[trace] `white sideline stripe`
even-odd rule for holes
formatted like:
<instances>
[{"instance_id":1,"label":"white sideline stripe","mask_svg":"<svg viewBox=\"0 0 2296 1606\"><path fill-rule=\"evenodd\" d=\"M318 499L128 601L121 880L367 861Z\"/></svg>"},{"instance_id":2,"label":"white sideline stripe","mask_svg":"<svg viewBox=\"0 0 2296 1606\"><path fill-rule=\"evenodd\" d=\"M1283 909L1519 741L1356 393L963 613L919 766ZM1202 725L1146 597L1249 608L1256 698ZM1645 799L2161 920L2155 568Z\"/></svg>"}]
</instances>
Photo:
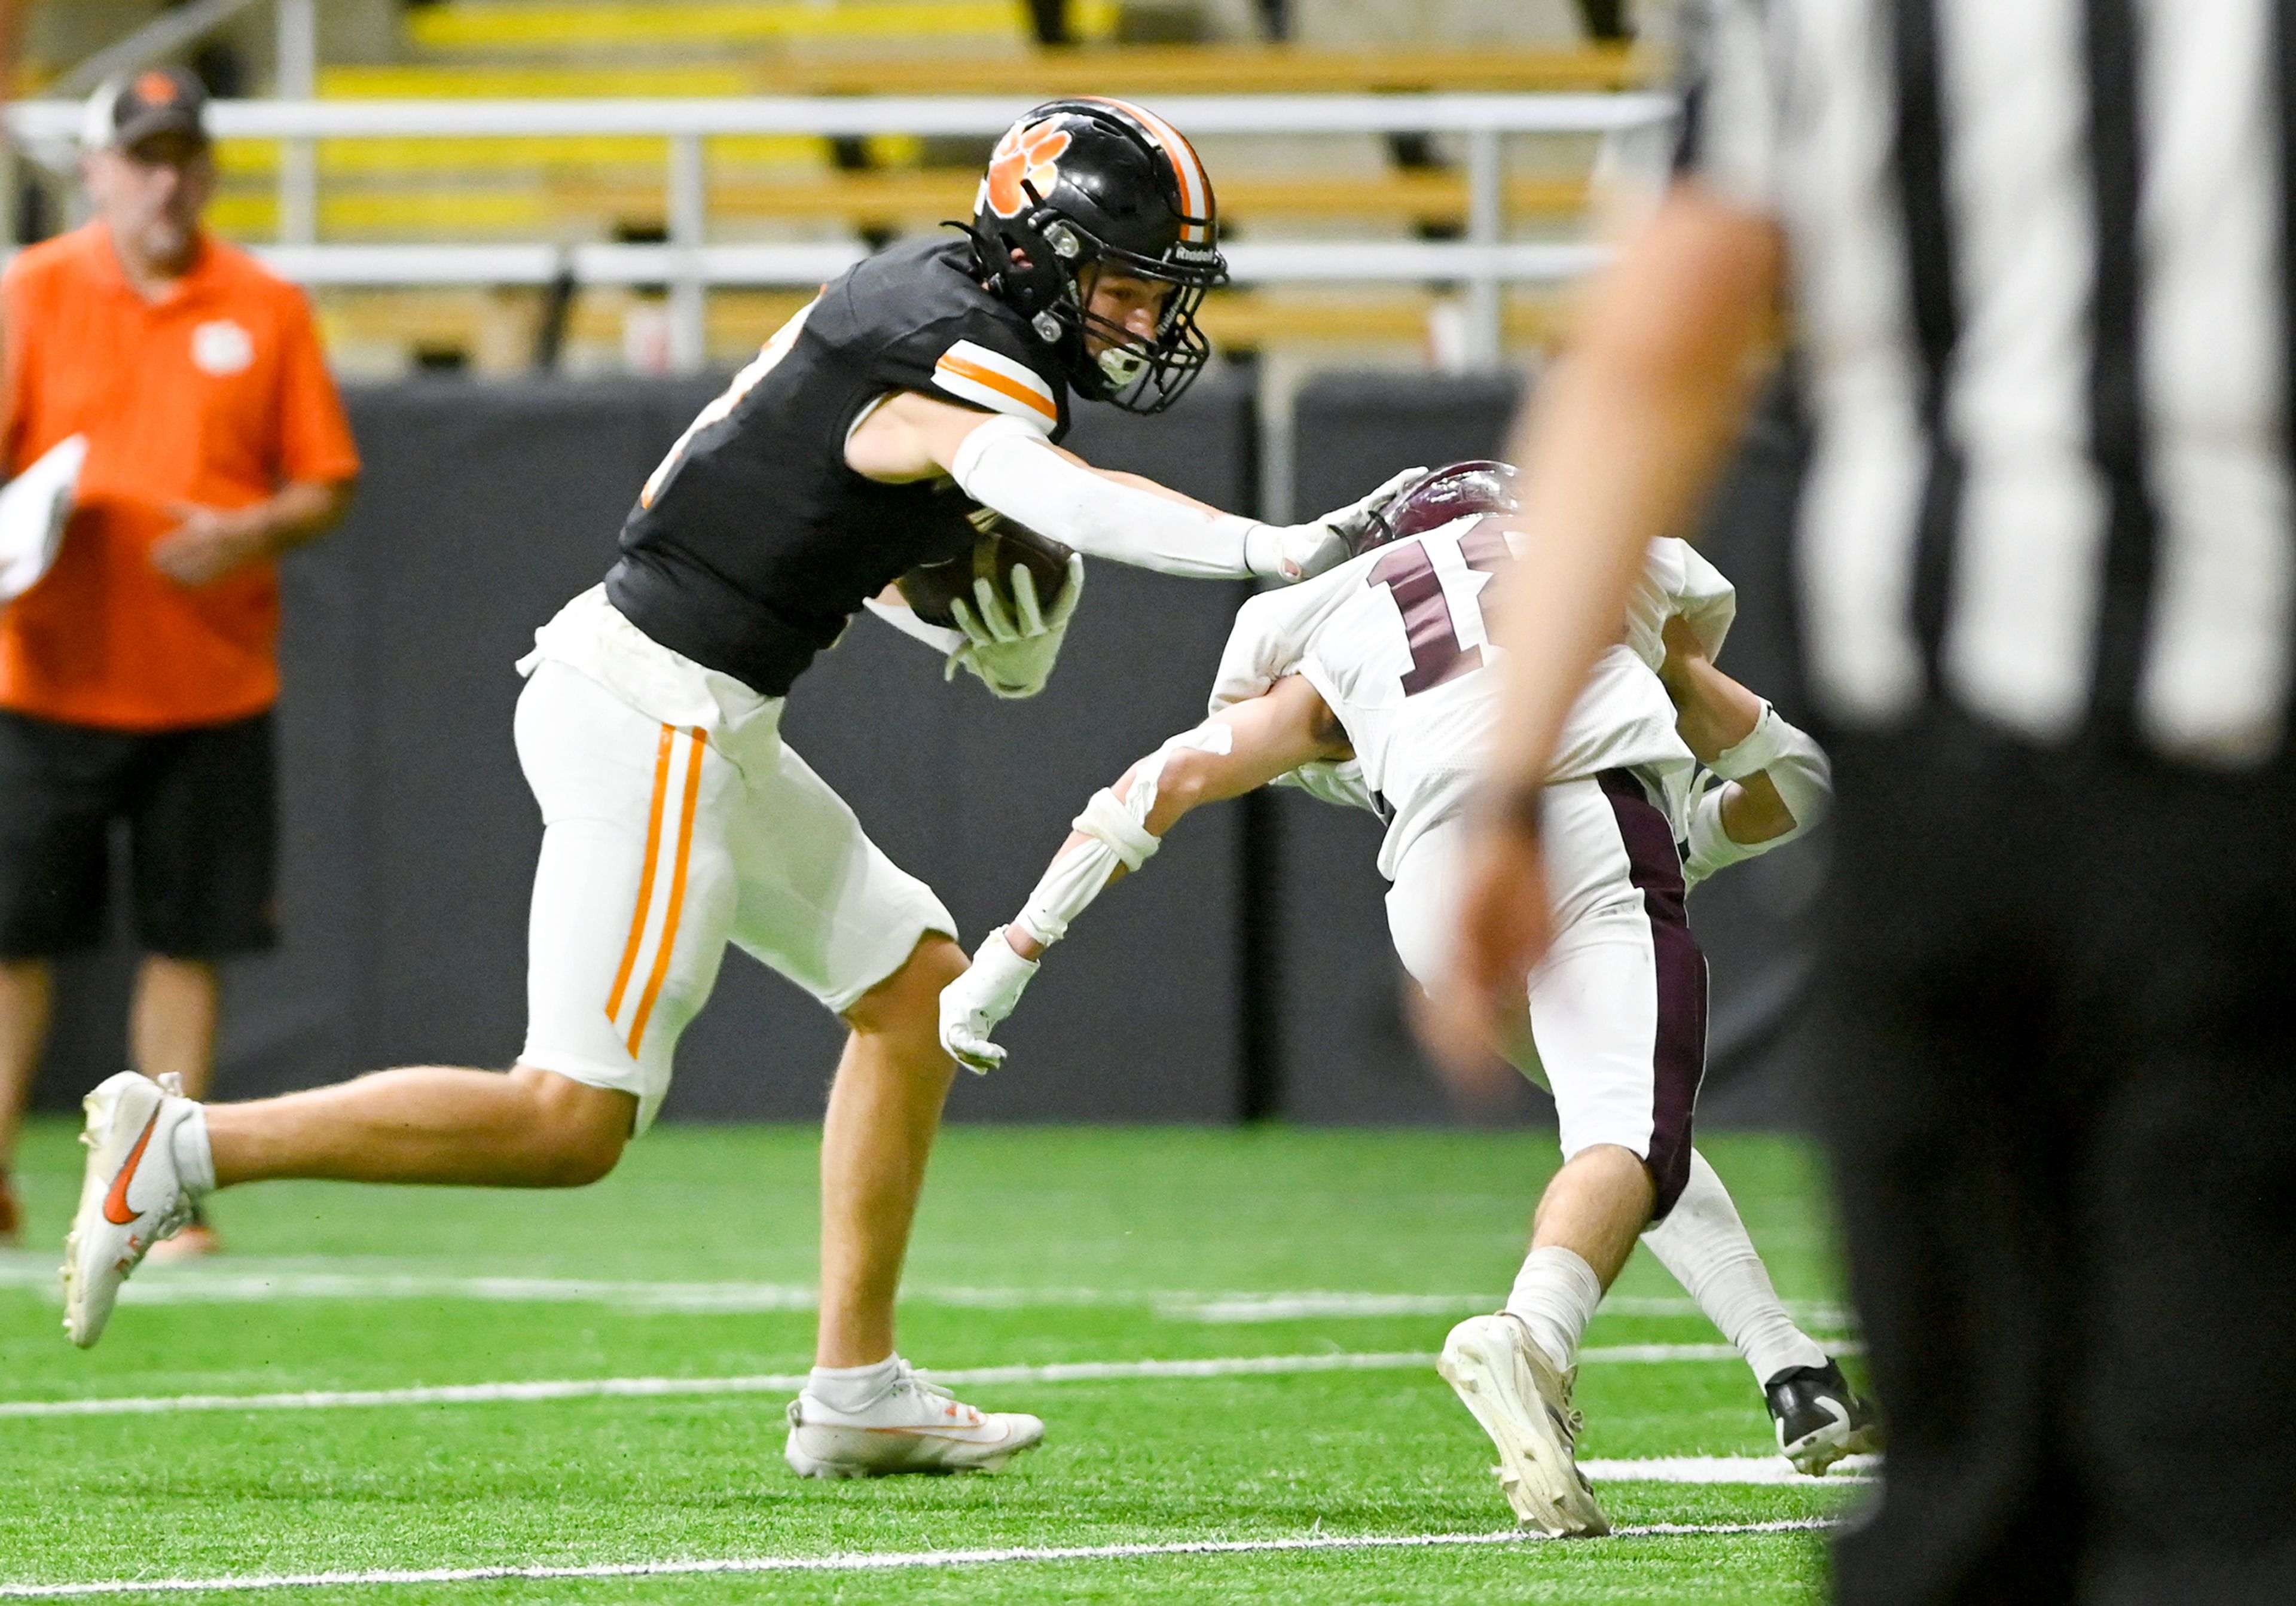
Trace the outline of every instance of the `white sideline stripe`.
<instances>
[{"instance_id":1,"label":"white sideline stripe","mask_svg":"<svg viewBox=\"0 0 2296 1606\"><path fill-rule=\"evenodd\" d=\"M1391 1536L1309 1536L1255 1540L1207 1540L1064 1547L1022 1547L902 1553L843 1553L820 1556L693 1560L577 1566L510 1566L299 1574L230 1575L203 1578L119 1579L82 1583L0 1585L0 1599L47 1599L162 1593L238 1592L329 1586L779 1573L881 1571L1009 1563L1080 1561L1180 1555L1458 1547L1542 1543L1548 1536L1510 1530L1496 1532ZM1830 1519L1792 1519L1744 1523L1634 1525L1613 1529L1611 1539L1818 1532L1835 1526Z\"/></svg>"},{"instance_id":2,"label":"white sideline stripe","mask_svg":"<svg viewBox=\"0 0 2296 1606\"><path fill-rule=\"evenodd\" d=\"M0 1417L27 1418L210 1411L299 1410L614 1397L645 1397L796 1393L808 1380L802 1372L696 1378L645 1377L506 1381L360 1390L321 1390L242 1395L199 1394L0 1401ZM1282 1375L1332 1372L1432 1369L1436 1356L1419 1352L1373 1352L1037 1364L923 1372L932 1381L955 1388L1010 1384ZM1578 1354L1581 1363L1658 1364L1739 1360L1734 1348L1715 1344L1587 1347Z\"/></svg>"},{"instance_id":3,"label":"white sideline stripe","mask_svg":"<svg viewBox=\"0 0 2296 1606\"><path fill-rule=\"evenodd\" d=\"M233 1267L148 1267L121 1290L122 1303L234 1303L291 1299L463 1299L513 1303L597 1303L673 1313L803 1312L817 1308L817 1289L812 1284L728 1282L669 1282L332 1271L240 1260ZM1305 1319L1470 1315L1497 1308L1503 1293L1384 1293L1337 1291L1111 1291L1085 1288L998 1289L923 1284L903 1291L907 1302L980 1308L1022 1308L1050 1306L1146 1307L1166 1318L1239 1325ZM61 1301L55 1257L33 1251L0 1252L0 1287L32 1290ZM1693 1316L1701 1313L1686 1297L1612 1296L1601 1307L1607 1314L1642 1316ZM1830 1332L1849 1325L1848 1311L1830 1301L1788 1301L1795 1320Z\"/></svg>"},{"instance_id":4,"label":"white sideline stripe","mask_svg":"<svg viewBox=\"0 0 2296 1606\"><path fill-rule=\"evenodd\" d=\"M1878 1481L1882 1459L1875 1454L1844 1457L1824 1476L1814 1478L1800 1472L1780 1456L1688 1456L1615 1460L1593 1459L1578 1462L1579 1470L1598 1482L1654 1482L1677 1484L1779 1485L1808 1487L1870 1484Z\"/></svg>"}]
</instances>

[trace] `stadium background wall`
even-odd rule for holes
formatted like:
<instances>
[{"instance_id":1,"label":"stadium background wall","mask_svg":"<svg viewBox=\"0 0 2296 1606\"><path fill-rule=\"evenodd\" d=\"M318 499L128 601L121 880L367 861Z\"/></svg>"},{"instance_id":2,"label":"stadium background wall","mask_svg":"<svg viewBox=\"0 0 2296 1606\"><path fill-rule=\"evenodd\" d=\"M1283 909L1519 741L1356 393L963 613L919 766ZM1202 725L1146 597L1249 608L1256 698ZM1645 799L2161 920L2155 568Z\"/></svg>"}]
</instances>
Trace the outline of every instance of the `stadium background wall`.
<instances>
[{"instance_id":1,"label":"stadium background wall","mask_svg":"<svg viewBox=\"0 0 2296 1606\"><path fill-rule=\"evenodd\" d=\"M351 389L348 397L367 471L347 526L287 564L281 742L284 792L280 950L231 967L218 1095L254 1097L399 1062L508 1064L521 1041L527 889L540 827L509 739L520 657L537 624L604 571L629 496L715 385L693 381L486 383L438 379ZM1193 818L1144 876L1115 891L1065 946L1007 1033L1013 1063L993 1078L959 1077L957 1119L1219 1122L1268 1113L1309 1122L1410 1123L1546 1119L1545 1100L1527 1086L1506 1110L1467 1115L1452 1107L1409 1044L1372 858L1377 826L1289 793ZM1017 905L1089 791L1198 717L1241 586L1181 581L1099 563L1052 686L1032 702L996 703L969 680L945 687L931 656L866 619L800 684L785 725L791 742L851 801L880 844L942 895L971 940ZM1716 1009L1706 1115L1718 1123L1775 1124L1790 1107L1806 963L1800 916L1823 855L1815 844L1738 870L1693 900L1712 962ZM1330 376L1300 395L1295 429L1297 506L1334 506L1401 467L1496 452L1519 396L1514 381L1380 375ZM816 1118L840 1035L826 1013L762 967L735 957L683 1044L667 1119ZM1255 505L1255 391L1240 373L1207 380L1178 410L1150 420L1083 408L1072 443L1094 462L1146 473L1225 507ZM1717 504L1706 546L1742 589L1727 666L1761 690L1787 684L1778 528L1792 493L1792 438L1775 420L1758 429ZM59 1109L121 1063L131 957L123 938L111 951L68 962L37 1102Z\"/></svg>"}]
</instances>

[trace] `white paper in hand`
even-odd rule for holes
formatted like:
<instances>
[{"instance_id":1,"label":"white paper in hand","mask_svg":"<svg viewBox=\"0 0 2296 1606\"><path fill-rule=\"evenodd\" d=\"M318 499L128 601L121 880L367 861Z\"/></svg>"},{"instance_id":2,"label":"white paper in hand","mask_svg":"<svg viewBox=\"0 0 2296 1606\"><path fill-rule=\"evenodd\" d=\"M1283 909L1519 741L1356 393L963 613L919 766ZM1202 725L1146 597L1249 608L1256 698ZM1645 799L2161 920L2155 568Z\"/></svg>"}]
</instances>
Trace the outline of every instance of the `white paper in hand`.
<instances>
[{"instance_id":1,"label":"white paper in hand","mask_svg":"<svg viewBox=\"0 0 2296 1606\"><path fill-rule=\"evenodd\" d=\"M75 499L78 481L87 450L86 437L76 434L61 442L0 488L0 602L9 602L27 592L48 572L57 555Z\"/></svg>"}]
</instances>

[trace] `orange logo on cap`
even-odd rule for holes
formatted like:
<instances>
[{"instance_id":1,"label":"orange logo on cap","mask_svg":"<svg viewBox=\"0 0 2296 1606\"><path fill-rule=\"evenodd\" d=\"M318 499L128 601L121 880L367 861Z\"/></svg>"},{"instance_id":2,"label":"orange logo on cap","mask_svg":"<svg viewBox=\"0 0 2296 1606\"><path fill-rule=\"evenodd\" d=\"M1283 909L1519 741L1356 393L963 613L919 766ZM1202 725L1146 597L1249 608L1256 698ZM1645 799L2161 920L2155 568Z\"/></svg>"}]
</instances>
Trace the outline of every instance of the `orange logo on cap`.
<instances>
[{"instance_id":1,"label":"orange logo on cap","mask_svg":"<svg viewBox=\"0 0 2296 1606\"><path fill-rule=\"evenodd\" d=\"M985 184L989 206L1000 217L1018 217L1030 202L1024 185L1033 186L1041 196L1057 179L1056 158L1070 145L1071 135L1045 121L1025 127L1015 126L1002 137L991 159Z\"/></svg>"},{"instance_id":2,"label":"orange logo on cap","mask_svg":"<svg viewBox=\"0 0 2296 1606\"><path fill-rule=\"evenodd\" d=\"M135 81L134 87L136 97L148 105L166 105L174 103L178 98L178 86L173 78L166 72L154 70L142 74Z\"/></svg>"}]
</instances>

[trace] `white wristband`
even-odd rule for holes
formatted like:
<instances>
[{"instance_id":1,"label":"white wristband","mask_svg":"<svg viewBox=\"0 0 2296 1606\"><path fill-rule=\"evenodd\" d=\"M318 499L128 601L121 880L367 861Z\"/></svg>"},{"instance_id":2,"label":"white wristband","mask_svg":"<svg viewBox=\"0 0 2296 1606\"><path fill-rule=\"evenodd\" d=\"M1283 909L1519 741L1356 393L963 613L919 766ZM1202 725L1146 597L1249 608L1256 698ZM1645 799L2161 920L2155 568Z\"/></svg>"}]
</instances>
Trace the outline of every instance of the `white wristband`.
<instances>
[{"instance_id":1,"label":"white wristband","mask_svg":"<svg viewBox=\"0 0 2296 1606\"><path fill-rule=\"evenodd\" d=\"M1160 838L1146 830L1144 823L1135 819L1127 800L1118 799L1111 790L1104 788L1095 793L1083 811L1071 822L1072 829L1095 838L1114 850L1128 870L1136 871L1160 846Z\"/></svg>"},{"instance_id":2,"label":"white wristband","mask_svg":"<svg viewBox=\"0 0 2296 1606\"><path fill-rule=\"evenodd\" d=\"M1283 578L1282 529L1255 520L1245 532L1243 549L1245 564L1253 575L1261 578Z\"/></svg>"}]
</instances>

